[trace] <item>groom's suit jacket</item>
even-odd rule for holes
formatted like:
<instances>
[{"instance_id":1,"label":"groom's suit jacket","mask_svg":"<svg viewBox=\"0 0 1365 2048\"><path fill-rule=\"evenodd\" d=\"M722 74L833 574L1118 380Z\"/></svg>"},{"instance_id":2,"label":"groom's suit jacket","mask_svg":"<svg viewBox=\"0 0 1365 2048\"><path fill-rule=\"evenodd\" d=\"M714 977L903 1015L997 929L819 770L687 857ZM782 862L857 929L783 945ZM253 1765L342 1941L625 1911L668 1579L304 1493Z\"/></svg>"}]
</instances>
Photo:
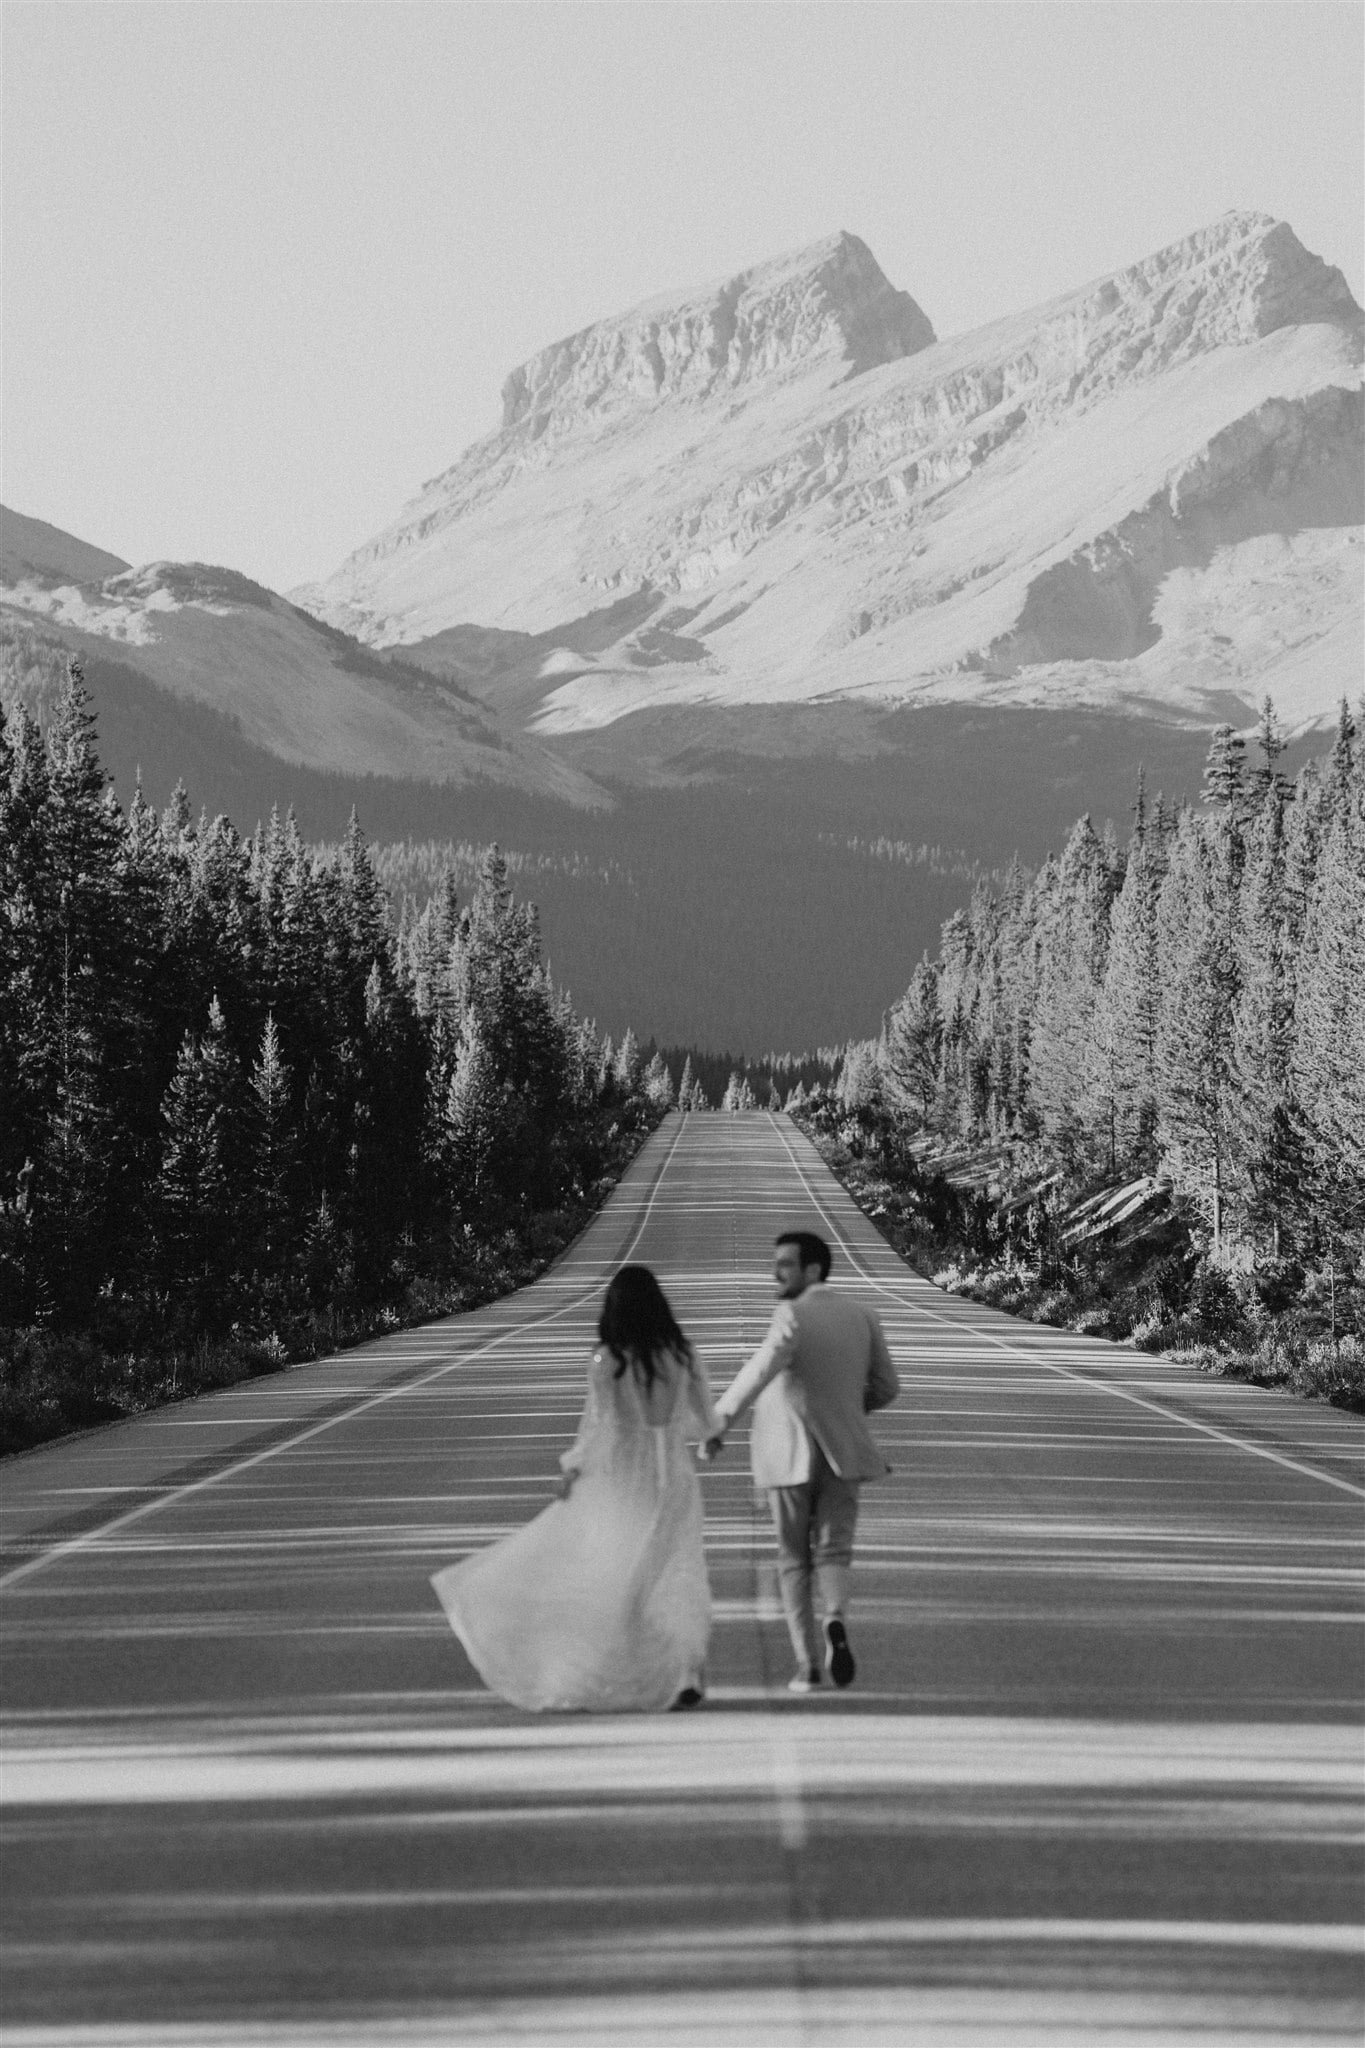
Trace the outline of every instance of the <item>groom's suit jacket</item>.
<instances>
[{"instance_id":1,"label":"groom's suit jacket","mask_svg":"<svg viewBox=\"0 0 1365 2048\"><path fill-rule=\"evenodd\" d=\"M848 1297L817 1282L795 1299L779 1301L763 1342L716 1405L716 1415L732 1422L753 1406L750 1446L754 1483L762 1489L802 1484L810 1475L812 1437L817 1442L836 1473L850 1481L883 1477L889 1469L867 1428L865 1413L891 1404L900 1388L878 1317Z\"/></svg>"}]
</instances>

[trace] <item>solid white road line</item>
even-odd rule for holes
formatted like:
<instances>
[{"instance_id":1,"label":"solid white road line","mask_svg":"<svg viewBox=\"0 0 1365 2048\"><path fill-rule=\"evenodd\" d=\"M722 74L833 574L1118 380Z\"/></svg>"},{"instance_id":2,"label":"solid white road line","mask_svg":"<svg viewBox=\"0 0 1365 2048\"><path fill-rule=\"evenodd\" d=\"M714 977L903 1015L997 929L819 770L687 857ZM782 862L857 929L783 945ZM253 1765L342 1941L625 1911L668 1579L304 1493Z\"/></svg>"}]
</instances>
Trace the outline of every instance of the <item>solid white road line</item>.
<instances>
[{"instance_id":1,"label":"solid white road line","mask_svg":"<svg viewBox=\"0 0 1365 2048\"><path fill-rule=\"evenodd\" d=\"M575 1312L598 1291L601 1282L596 1280L558 1308L524 1322L519 1321L482 1344L412 1380L382 1390L280 1442L144 1502L105 1523L56 1544L0 1576L0 1591L5 1591L60 1560L90 1548L155 1513L271 1461L385 1403L419 1391L508 1342ZM679 1127L651 1190L650 1196L621 1256L626 1259L642 1235L687 1123L680 1117Z\"/></svg>"},{"instance_id":2,"label":"solid white road line","mask_svg":"<svg viewBox=\"0 0 1365 2048\"><path fill-rule=\"evenodd\" d=\"M1365 1501L1365 1488L1263 1446L1259 1446L1213 1425L1184 1415L1131 1389L1079 1373L995 1334L989 1327L976 1326L981 1336L993 1346L1024 1359L1028 1363L1090 1389L1107 1393L1233 1448L1268 1461ZM767 1113L814 1207L831 1228L845 1255L868 1286L906 1306L898 1292L868 1272L839 1226L816 1193L771 1112ZM911 1305L916 1313L960 1332L961 1324L938 1311L917 1302Z\"/></svg>"}]
</instances>

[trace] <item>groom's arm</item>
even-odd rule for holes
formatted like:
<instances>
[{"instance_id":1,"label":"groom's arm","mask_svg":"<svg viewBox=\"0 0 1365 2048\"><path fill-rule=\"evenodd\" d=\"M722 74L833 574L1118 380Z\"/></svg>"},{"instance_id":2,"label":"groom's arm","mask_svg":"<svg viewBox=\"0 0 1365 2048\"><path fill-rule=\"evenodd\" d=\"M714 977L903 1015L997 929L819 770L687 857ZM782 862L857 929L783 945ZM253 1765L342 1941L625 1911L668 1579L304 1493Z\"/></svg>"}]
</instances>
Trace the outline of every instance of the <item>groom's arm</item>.
<instances>
[{"instance_id":1,"label":"groom's arm","mask_svg":"<svg viewBox=\"0 0 1365 2048\"><path fill-rule=\"evenodd\" d=\"M767 1385L792 1363L796 1353L798 1333L797 1319L790 1303L783 1302L778 1305L762 1343L716 1404L716 1413L723 1435L728 1426L744 1414Z\"/></svg>"},{"instance_id":2,"label":"groom's arm","mask_svg":"<svg viewBox=\"0 0 1365 2048\"><path fill-rule=\"evenodd\" d=\"M871 1412L886 1407L896 1399L901 1387L879 1319L869 1310L868 1315L871 1328L871 1356L868 1376L864 1393L864 1411Z\"/></svg>"}]
</instances>

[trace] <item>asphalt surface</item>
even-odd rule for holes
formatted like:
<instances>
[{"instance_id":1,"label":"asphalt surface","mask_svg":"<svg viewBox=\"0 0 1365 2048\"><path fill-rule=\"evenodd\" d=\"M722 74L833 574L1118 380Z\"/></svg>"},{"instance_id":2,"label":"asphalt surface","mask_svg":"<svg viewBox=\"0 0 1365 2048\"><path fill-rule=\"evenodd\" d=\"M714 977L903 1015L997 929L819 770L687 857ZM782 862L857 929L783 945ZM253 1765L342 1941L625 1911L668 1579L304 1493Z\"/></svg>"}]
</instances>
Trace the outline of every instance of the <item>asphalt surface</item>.
<instances>
[{"instance_id":1,"label":"asphalt surface","mask_svg":"<svg viewBox=\"0 0 1365 2048\"><path fill-rule=\"evenodd\" d=\"M583 1240L541 1283L500 1304L8 1462L2 1474L4 2033L6 2043L589 2044L809 2048L816 2044L1300 2043L1359 2039L1362 2026L1362 1561L1365 1431L1356 1419L982 1310L909 1274L784 1118L669 1117ZM427 1576L543 1506L576 1418L602 1283L626 1255L654 1265L721 1388L766 1326L774 1232L807 1223L837 1241L833 1280L879 1308L904 1383L901 1401L876 1421L894 1476L865 1492L851 1630L860 1673L852 1691L793 1701L767 1531L738 1441L703 1478L716 1619L706 1706L662 1717L524 1716L484 1692L436 1607Z\"/></svg>"}]
</instances>

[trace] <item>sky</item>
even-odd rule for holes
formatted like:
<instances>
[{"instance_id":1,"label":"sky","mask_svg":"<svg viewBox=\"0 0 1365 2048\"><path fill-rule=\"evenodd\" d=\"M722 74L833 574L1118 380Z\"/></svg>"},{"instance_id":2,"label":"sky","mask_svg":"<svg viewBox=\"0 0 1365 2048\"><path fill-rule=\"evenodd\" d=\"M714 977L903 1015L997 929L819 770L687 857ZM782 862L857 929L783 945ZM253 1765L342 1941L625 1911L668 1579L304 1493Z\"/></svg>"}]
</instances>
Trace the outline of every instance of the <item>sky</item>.
<instances>
[{"instance_id":1,"label":"sky","mask_svg":"<svg viewBox=\"0 0 1365 2048\"><path fill-rule=\"evenodd\" d=\"M1274 213L1363 290L1365 7L1326 0L877 1L495 4L262 0L169 5L7 3L3 7L3 251L0 490L5 503L137 563L159 558L221 562L280 590L329 573L499 418L499 388L511 368L546 343L651 296L721 277L844 227L865 239L893 284L911 293L947 337L1117 270L1236 207Z\"/></svg>"}]
</instances>

